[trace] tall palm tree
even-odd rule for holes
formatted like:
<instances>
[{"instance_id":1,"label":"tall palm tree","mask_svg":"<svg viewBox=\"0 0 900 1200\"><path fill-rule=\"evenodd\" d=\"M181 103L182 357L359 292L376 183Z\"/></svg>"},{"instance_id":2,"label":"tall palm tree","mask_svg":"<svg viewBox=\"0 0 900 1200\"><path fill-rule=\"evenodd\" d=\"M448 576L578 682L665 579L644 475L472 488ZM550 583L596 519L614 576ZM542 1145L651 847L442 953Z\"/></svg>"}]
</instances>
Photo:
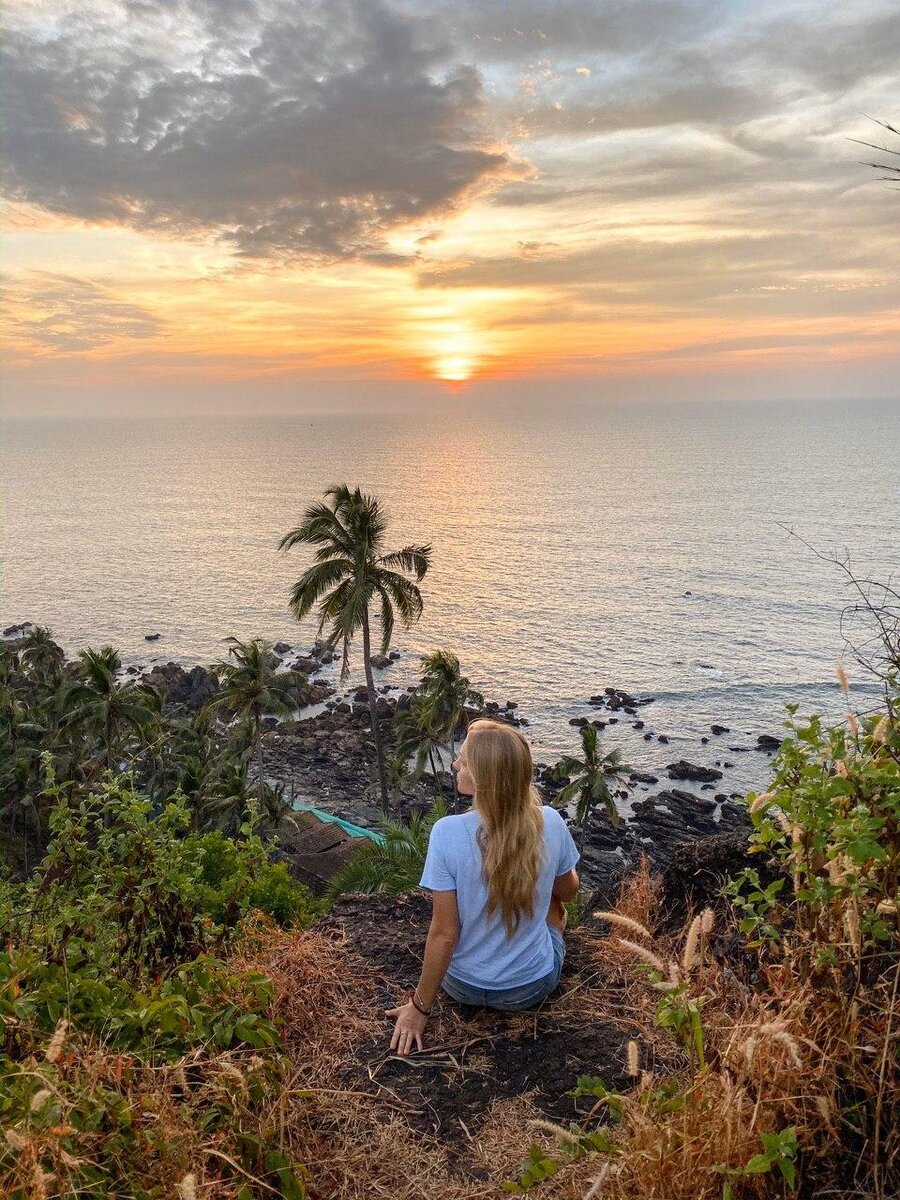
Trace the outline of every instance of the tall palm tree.
<instances>
[{"instance_id":1,"label":"tall palm tree","mask_svg":"<svg viewBox=\"0 0 900 1200\"><path fill-rule=\"evenodd\" d=\"M623 762L619 750L613 750L604 755L599 753L598 730L594 725L587 725L581 728L581 737L583 757L565 756L556 764L556 774L570 777L570 781L557 796L556 802L559 807L564 807L573 801L577 801L575 818L579 847L582 841L587 822L595 807L602 805L611 824L617 827L621 821L609 783L620 781L631 768Z\"/></svg>"},{"instance_id":2,"label":"tall palm tree","mask_svg":"<svg viewBox=\"0 0 900 1200\"><path fill-rule=\"evenodd\" d=\"M456 757L456 733L467 721L467 708L474 708L479 711L484 708L484 696L472 687L468 678L462 675L458 657L448 651L439 650L422 657L423 668L421 692L432 726L440 732L449 749L451 763ZM458 796L455 773L453 775L454 801L458 805Z\"/></svg>"},{"instance_id":3,"label":"tall palm tree","mask_svg":"<svg viewBox=\"0 0 900 1200\"><path fill-rule=\"evenodd\" d=\"M302 543L316 547L315 561L292 588L290 606L299 621L318 606L320 636L327 628L326 644L331 648L342 645L342 681L349 673L350 643L357 632L362 630L363 658L383 809L388 811L388 787L371 660L370 606L377 600L380 605L381 653L388 652L397 613L407 629L419 619L424 605L418 585L430 567L431 545L409 545L395 551L384 551L387 521L378 500L344 484L331 487L324 494L329 503L317 503L307 510L298 526L283 537L278 548L284 551Z\"/></svg>"},{"instance_id":4,"label":"tall palm tree","mask_svg":"<svg viewBox=\"0 0 900 1200\"><path fill-rule=\"evenodd\" d=\"M153 717L154 699L144 685L119 682L116 676L121 667L121 660L116 650L107 646L99 650L88 649L80 653L76 680L65 693L63 725L67 728L75 728L100 739L104 749L106 769L111 769L125 734L138 728Z\"/></svg>"},{"instance_id":5,"label":"tall palm tree","mask_svg":"<svg viewBox=\"0 0 900 1200\"><path fill-rule=\"evenodd\" d=\"M248 726L255 751L258 796L262 805L265 789L263 762L262 721L265 715L289 715L293 712L295 691L307 681L305 676L295 671L277 672L279 661L268 643L258 638L245 643L233 637L226 640L230 641L229 660L215 664L214 669L220 678L221 690L208 702L211 707L222 707L232 712Z\"/></svg>"}]
</instances>

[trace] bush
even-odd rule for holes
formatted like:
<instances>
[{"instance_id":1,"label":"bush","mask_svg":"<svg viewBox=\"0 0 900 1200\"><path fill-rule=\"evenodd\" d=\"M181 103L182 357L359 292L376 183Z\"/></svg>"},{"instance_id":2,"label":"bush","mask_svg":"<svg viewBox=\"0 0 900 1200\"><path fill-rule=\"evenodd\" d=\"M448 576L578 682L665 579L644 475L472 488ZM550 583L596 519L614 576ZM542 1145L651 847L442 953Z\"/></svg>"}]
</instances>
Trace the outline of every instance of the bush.
<instances>
[{"instance_id":1,"label":"bush","mask_svg":"<svg viewBox=\"0 0 900 1200\"><path fill-rule=\"evenodd\" d=\"M307 921L314 911L307 892L293 884L283 867L271 867L257 838L234 844L220 835L190 835L188 810L178 798L154 818L149 803L120 780L74 805L60 799L50 817L52 841L39 871L25 884L0 883L0 1127L0 1195L45 1196L52 1176L54 1194L172 1196L181 1185L205 1145L219 1148L204 1177L234 1180L229 1194L270 1195L273 1179L284 1197L303 1196L300 1172L279 1150L279 1137L265 1115L280 1097L288 1077L271 1017L272 986L261 974L235 968L227 958L243 915L257 905L285 924Z\"/></svg>"}]
</instances>

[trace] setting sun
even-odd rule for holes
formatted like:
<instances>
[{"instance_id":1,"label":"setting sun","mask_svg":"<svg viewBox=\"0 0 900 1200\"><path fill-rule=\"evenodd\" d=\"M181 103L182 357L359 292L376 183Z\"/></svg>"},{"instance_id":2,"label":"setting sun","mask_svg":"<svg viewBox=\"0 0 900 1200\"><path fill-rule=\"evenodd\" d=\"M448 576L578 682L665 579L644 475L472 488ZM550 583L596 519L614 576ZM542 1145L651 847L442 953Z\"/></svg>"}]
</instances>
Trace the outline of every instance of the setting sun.
<instances>
[{"instance_id":1,"label":"setting sun","mask_svg":"<svg viewBox=\"0 0 900 1200\"><path fill-rule=\"evenodd\" d=\"M458 355L449 355L438 360L435 365L435 376L439 379L454 382L465 382L473 375L473 363L471 357L460 354Z\"/></svg>"}]
</instances>

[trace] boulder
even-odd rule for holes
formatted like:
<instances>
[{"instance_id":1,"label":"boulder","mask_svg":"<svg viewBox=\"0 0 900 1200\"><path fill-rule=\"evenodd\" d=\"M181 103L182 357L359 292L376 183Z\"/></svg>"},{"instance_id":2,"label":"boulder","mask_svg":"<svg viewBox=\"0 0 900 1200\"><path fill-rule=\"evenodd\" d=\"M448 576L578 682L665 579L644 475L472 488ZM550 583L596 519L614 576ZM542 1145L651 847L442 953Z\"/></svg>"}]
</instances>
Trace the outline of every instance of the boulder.
<instances>
[{"instance_id":1,"label":"boulder","mask_svg":"<svg viewBox=\"0 0 900 1200\"><path fill-rule=\"evenodd\" d=\"M730 733L730 728L723 725L715 723L711 725L711 732L715 735L721 735Z\"/></svg>"},{"instance_id":2,"label":"boulder","mask_svg":"<svg viewBox=\"0 0 900 1200\"><path fill-rule=\"evenodd\" d=\"M291 648L290 644L280 641L274 644L272 648L274 653L280 656L283 656L290 652Z\"/></svg>"},{"instance_id":3,"label":"boulder","mask_svg":"<svg viewBox=\"0 0 900 1200\"><path fill-rule=\"evenodd\" d=\"M150 642L159 640L161 638L161 634L159 632L155 632L150 634L144 635L144 640Z\"/></svg>"},{"instance_id":4,"label":"boulder","mask_svg":"<svg viewBox=\"0 0 900 1200\"><path fill-rule=\"evenodd\" d=\"M373 668L380 669L384 669L391 665L392 661L393 661L389 655L377 653L379 654L372 655L370 660Z\"/></svg>"},{"instance_id":5,"label":"boulder","mask_svg":"<svg viewBox=\"0 0 900 1200\"><path fill-rule=\"evenodd\" d=\"M783 740L770 734L763 734L758 736L757 741L757 748L762 751L770 752L774 752L780 749Z\"/></svg>"},{"instance_id":6,"label":"boulder","mask_svg":"<svg viewBox=\"0 0 900 1200\"><path fill-rule=\"evenodd\" d=\"M667 766L667 772L670 779L680 781L691 781L704 783L713 782L722 778L722 772L712 768L705 767L690 763L685 760L680 760Z\"/></svg>"}]
</instances>

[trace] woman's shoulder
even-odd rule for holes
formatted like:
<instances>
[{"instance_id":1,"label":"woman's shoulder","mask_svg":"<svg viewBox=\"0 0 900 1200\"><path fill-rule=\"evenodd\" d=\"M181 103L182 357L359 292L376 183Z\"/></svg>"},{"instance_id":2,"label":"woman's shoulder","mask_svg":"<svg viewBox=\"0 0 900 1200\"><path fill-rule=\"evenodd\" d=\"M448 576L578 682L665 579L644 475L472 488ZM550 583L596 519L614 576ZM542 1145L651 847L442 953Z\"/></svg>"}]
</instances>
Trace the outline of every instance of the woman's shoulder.
<instances>
[{"instance_id":1,"label":"woman's shoulder","mask_svg":"<svg viewBox=\"0 0 900 1200\"><path fill-rule=\"evenodd\" d=\"M438 819L432 827L430 837L445 838L450 839L466 830L470 827L479 823L480 819L473 809L463 813L446 815Z\"/></svg>"}]
</instances>

